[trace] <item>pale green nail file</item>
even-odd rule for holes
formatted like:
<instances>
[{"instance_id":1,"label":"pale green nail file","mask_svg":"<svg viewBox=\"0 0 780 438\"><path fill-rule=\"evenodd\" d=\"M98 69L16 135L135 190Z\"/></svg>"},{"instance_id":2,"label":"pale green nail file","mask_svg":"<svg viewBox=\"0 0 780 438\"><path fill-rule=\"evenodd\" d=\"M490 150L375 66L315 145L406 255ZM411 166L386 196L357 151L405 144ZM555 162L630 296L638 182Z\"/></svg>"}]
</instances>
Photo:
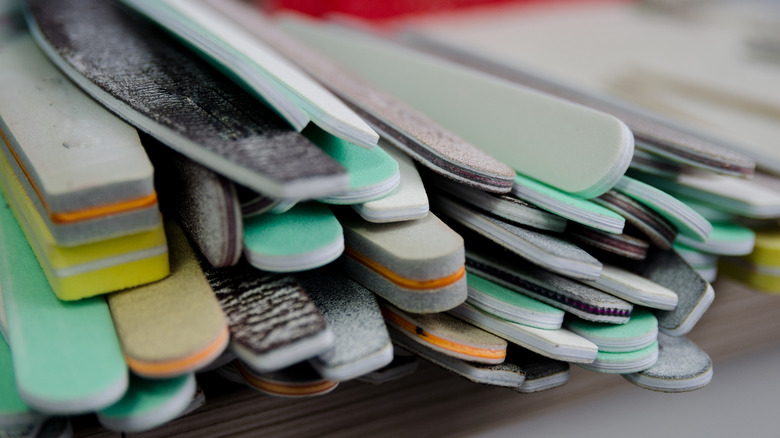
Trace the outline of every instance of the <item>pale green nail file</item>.
<instances>
[{"instance_id":1,"label":"pale green nail file","mask_svg":"<svg viewBox=\"0 0 780 438\"><path fill-rule=\"evenodd\" d=\"M434 210L446 217L474 231L481 236L490 240L535 264L551 271L568 277L580 279L596 279L601 273L601 263L585 251L573 244L559 237L540 233L508 223L461 205L447 197L438 195L432 198Z\"/></svg>"},{"instance_id":2,"label":"pale green nail file","mask_svg":"<svg viewBox=\"0 0 780 438\"><path fill-rule=\"evenodd\" d=\"M586 245L589 249L593 248L626 258L637 260L643 260L646 256L650 244L646 241L628 234L618 234L608 233L598 230L576 224L571 224L567 229L566 236L570 239L582 244Z\"/></svg>"},{"instance_id":3,"label":"pale green nail file","mask_svg":"<svg viewBox=\"0 0 780 438\"><path fill-rule=\"evenodd\" d=\"M380 136L343 103L326 89L307 76L252 34L244 30L203 2L171 0L158 1L140 0L123 0L125 4L141 12L183 40L198 54L211 62L249 91L270 103L282 114L297 110L322 128L346 140L368 148L375 146ZM281 94L281 100L273 99Z\"/></svg>"},{"instance_id":4,"label":"pale green nail file","mask_svg":"<svg viewBox=\"0 0 780 438\"><path fill-rule=\"evenodd\" d=\"M244 223L244 253L249 263L259 269L272 272L291 272L312 269L327 264L339 257L344 249L344 238L342 226L327 206L316 202L309 202L297 205L288 212L281 214L266 214L249 218Z\"/></svg>"},{"instance_id":5,"label":"pale green nail file","mask_svg":"<svg viewBox=\"0 0 780 438\"><path fill-rule=\"evenodd\" d=\"M9 337L8 343L13 349L12 357L19 394L28 405L38 411L56 414L70 414L83 413L103 408L117 401L128 388L128 372L105 300L101 296L74 302L65 302L57 299L51 288L21 230L16 223L7 205L0 206L0 245L4 250L0 252L0 276Z\"/></svg>"},{"instance_id":6,"label":"pale green nail file","mask_svg":"<svg viewBox=\"0 0 780 438\"><path fill-rule=\"evenodd\" d=\"M352 144L315 127L304 131L305 136L345 169L349 176L349 189L345 192L318 199L322 202L334 204L357 204L381 198L387 195L397 188L400 182L399 164L379 146L369 150L358 148Z\"/></svg>"},{"instance_id":7,"label":"pale green nail file","mask_svg":"<svg viewBox=\"0 0 780 438\"><path fill-rule=\"evenodd\" d=\"M538 392L558 387L564 385L570 379L570 366L568 362L551 359L518 346L510 345L508 352L508 361L519 366L525 372L525 379L522 385L514 390L523 393L531 393Z\"/></svg>"},{"instance_id":8,"label":"pale green nail file","mask_svg":"<svg viewBox=\"0 0 780 438\"><path fill-rule=\"evenodd\" d=\"M711 254L733 256L737 256L750 254L753 250L755 243L755 232L748 228L735 223L713 223L713 230L703 243L682 235L678 236L677 241L682 244L692 249Z\"/></svg>"},{"instance_id":9,"label":"pale green nail file","mask_svg":"<svg viewBox=\"0 0 780 438\"><path fill-rule=\"evenodd\" d=\"M468 295L467 302L492 315L512 322L542 329L561 329L565 312L547 304L501 286L474 273L467 273Z\"/></svg>"},{"instance_id":10,"label":"pale green nail file","mask_svg":"<svg viewBox=\"0 0 780 438\"><path fill-rule=\"evenodd\" d=\"M657 213L642 204L623 194L614 190L611 190L592 201L615 212L624 217L627 223L641 232L653 244L663 249L669 249L672 245L678 233L676 228L667 220Z\"/></svg>"},{"instance_id":11,"label":"pale green nail file","mask_svg":"<svg viewBox=\"0 0 780 438\"><path fill-rule=\"evenodd\" d=\"M628 168L634 149L634 138L627 126L615 117L513 84L507 81L405 48L388 41L383 41L364 33L308 21L289 19L280 23L284 29L412 106L496 158L523 173L565 191L586 198L598 196L612 187Z\"/></svg>"},{"instance_id":12,"label":"pale green nail file","mask_svg":"<svg viewBox=\"0 0 780 438\"><path fill-rule=\"evenodd\" d=\"M707 385L713 378L713 366L711 358L693 342L684 337L673 337L660 333L658 337L659 349L658 359L655 365L641 372L622 375L626 380L638 386L655 391L666 392L685 392L695 390Z\"/></svg>"},{"instance_id":13,"label":"pale green nail file","mask_svg":"<svg viewBox=\"0 0 780 438\"><path fill-rule=\"evenodd\" d=\"M181 415L188 407L196 391L196 382L193 374L187 374L182 376L166 379L147 379L135 376L131 376L129 390L118 402L111 406L98 411L96 416L101 425L110 430L125 433L136 433L150 430L174 419Z\"/></svg>"},{"instance_id":14,"label":"pale green nail file","mask_svg":"<svg viewBox=\"0 0 780 438\"><path fill-rule=\"evenodd\" d=\"M685 196L677 195L674 196L692 209L701 215L710 222L734 222L736 218L737 214L731 213L725 210L717 204L710 204Z\"/></svg>"},{"instance_id":15,"label":"pale green nail file","mask_svg":"<svg viewBox=\"0 0 780 438\"><path fill-rule=\"evenodd\" d=\"M10 348L5 340L5 330L0 338L0 430L11 430L24 429L36 424L40 423L44 420L45 416L34 411L26 404L19 394L16 387L15 375Z\"/></svg>"},{"instance_id":16,"label":"pale green nail file","mask_svg":"<svg viewBox=\"0 0 780 438\"><path fill-rule=\"evenodd\" d=\"M584 338L565 329L545 330L519 324L493 316L475 306L465 303L460 306L448 312L452 315L486 331L537 353L553 359L576 363L588 363L594 360L598 352L597 346Z\"/></svg>"},{"instance_id":17,"label":"pale green nail file","mask_svg":"<svg viewBox=\"0 0 780 438\"><path fill-rule=\"evenodd\" d=\"M398 163L400 178L400 184L393 192L382 198L352 206L366 221L379 223L390 222L396 222L421 218L428 214L429 208L428 196L420 176L411 158L403 152L380 139L380 147Z\"/></svg>"},{"instance_id":18,"label":"pale green nail file","mask_svg":"<svg viewBox=\"0 0 780 438\"><path fill-rule=\"evenodd\" d=\"M651 345L639 350L628 352L607 352L599 351L595 360L591 363L577 365L589 370L603 373L618 374L624 374L633 373L645 370L653 366L657 362L659 354L658 342L654 341Z\"/></svg>"},{"instance_id":19,"label":"pale green nail file","mask_svg":"<svg viewBox=\"0 0 780 438\"><path fill-rule=\"evenodd\" d=\"M612 233L621 233L625 224L625 220L622 216L591 201L576 197L517 173L511 193L518 198L574 222Z\"/></svg>"},{"instance_id":20,"label":"pale green nail file","mask_svg":"<svg viewBox=\"0 0 780 438\"><path fill-rule=\"evenodd\" d=\"M663 310L672 310L676 308L678 301L678 295L669 289L622 268L609 264L604 264L601 276L596 281L587 281L586 283L598 289L638 305Z\"/></svg>"},{"instance_id":21,"label":"pale green nail file","mask_svg":"<svg viewBox=\"0 0 780 438\"><path fill-rule=\"evenodd\" d=\"M392 362L384 367L372 372L368 373L357 378L360 382L375 384L381 384L394 381L413 374L417 371L419 362L417 356L404 351L401 347L394 346L394 357ZM405 354L398 354L401 350Z\"/></svg>"},{"instance_id":22,"label":"pale green nail file","mask_svg":"<svg viewBox=\"0 0 780 438\"><path fill-rule=\"evenodd\" d=\"M448 310L465 301L467 294L465 274L463 239L431 212L423 218L404 222L378 224L366 222L348 209L338 215L344 229L347 248L341 260L346 272L355 280L401 309L412 313L433 313Z\"/></svg>"},{"instance_id":23,"label":"pale green nail file","mask_svg":"<svg viewBox=\"0 0 780 438\"><path fill-rule=\"evenodd\" d=\"M657 340L658 332L657 318L649 311L640 307L636 308L628 323L620 325L597 323L574 318L568 319L564 325L568 330L585 338L597 345L600 352L611 352L615 353L636 351L649 346Z\"/></svg>"}]
</instances>

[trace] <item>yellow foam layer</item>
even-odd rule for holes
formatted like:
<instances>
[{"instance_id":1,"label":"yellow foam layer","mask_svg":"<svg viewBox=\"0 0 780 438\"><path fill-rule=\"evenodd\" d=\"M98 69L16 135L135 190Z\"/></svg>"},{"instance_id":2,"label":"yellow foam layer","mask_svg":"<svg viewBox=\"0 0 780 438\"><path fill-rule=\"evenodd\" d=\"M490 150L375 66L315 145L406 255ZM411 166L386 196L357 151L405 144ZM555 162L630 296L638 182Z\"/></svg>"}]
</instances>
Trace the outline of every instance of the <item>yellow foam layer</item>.
<instances>
[{"instance_id":1,"label":"yellow foam layer","mask_svg":"<svg viewBox=\"0 0 780 438\"><path fill-rule=\"evenodd\" d=\"M755 244L753 252L744 258L750 262L756 265L766 266L780 267L780 230L774 230L770 231L760 231L756 232Z\"/></svg>"},{"instance_id":2,"label":"yellow foam layer","mask_svg":"<svg viewBox=\"0 0 780 438\"><path fill-rule=\"evenodd\" d=\"M741 282L752 288L765 293L780 294L780 276L771 275L757 272L746 267L725 261L719 264L718 272Z\"/></svg>"}]
</instances>

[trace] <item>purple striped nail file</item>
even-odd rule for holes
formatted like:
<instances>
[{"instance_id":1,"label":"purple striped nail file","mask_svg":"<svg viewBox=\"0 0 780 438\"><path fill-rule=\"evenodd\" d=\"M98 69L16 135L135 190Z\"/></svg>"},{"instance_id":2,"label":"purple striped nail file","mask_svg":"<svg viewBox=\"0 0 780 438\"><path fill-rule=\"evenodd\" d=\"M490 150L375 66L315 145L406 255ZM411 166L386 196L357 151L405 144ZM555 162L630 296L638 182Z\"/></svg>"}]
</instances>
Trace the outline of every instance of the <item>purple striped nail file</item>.
<instances>
[{"instance_id":1,"label":"purple striped nail file","mask_svg":"<svg viewBox=\"0 0 780 438\"><path fill-rule=\"evenodd\" d=\"M619 214L625 218L627 223L631 225L638 230L653 244L662 249L670 249L673 243L678 234L677 229L667 220L662 216L626 195L614 190L611 190L600 197L593 199L594 202L607 208Z\"/></svg>"},{"instance_id":2,"label":"purple striped nail file","mask_svg":"<svg viewBox=\"0 0 780 438\"><path fill-rule=\"evenodd\" d=\"M567 229L566 235L571 239L588 246L594 248L634 260L642 260L647 256L647 252L650 244L643 240L624 233L620 234L609 233L576 224L571 224Z\"/></svg>"}]
</instances>

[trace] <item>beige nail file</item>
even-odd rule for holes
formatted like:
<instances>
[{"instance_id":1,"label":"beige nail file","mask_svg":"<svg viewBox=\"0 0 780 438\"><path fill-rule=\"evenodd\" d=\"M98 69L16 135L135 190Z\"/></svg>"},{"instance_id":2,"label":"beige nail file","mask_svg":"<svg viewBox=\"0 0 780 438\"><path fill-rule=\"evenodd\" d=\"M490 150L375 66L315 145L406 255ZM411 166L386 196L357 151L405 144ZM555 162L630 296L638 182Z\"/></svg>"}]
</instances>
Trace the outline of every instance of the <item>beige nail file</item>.
<instances>
[{"instance_id":1,"label":"beige nail file","mask_svg":"<svg viewBox=\"0 0 780 438\"><path fill-rule=\"evenodd\" d=\"M664 310L672 310L677 306L678 300L677 294L669 289L629 271L613 265L604 264L600 278L594 281L585 281L591 286L638 305Z\"/></svg>"}]
</instances>

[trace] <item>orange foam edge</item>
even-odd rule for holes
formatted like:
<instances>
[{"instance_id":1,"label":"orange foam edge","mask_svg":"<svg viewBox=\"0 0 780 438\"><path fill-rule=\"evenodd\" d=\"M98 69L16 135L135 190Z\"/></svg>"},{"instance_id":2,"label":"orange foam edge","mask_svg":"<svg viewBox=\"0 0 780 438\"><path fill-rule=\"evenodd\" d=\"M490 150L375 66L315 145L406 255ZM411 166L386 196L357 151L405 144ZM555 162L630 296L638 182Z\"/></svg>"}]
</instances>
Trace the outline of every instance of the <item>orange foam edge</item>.
<instances>
[{"instance_id":1,"label":"orange foam edge","mask_svg":"<svg viewBox=\"0 0 780 438\"><path fill-rule=\"evenodd\" d=\"M322 380L311 383L292 383L286 384L276 383L255 375L241 364L237 362L235 365L237 370L245 380L248 383L255 389L274 395L290 397L299 397L312 396L328 392L337 386L339 382L330 380Z\"/></svg>"},{"instance_id":2,"label":"orange foam edge","mask_svg":"<svg viewBox=\"0 0 780 438\"><path fill-rule=\"evenodd\" d=\"M431 290L446 287L456 283L464 277L466 272L465 264L454 273L444 277L428 280L415 280L400 276L382 265L347 246L343 253L355 260L383 277L394 284L405 289L416 290Z\"/></svg>"}]
</instances>

